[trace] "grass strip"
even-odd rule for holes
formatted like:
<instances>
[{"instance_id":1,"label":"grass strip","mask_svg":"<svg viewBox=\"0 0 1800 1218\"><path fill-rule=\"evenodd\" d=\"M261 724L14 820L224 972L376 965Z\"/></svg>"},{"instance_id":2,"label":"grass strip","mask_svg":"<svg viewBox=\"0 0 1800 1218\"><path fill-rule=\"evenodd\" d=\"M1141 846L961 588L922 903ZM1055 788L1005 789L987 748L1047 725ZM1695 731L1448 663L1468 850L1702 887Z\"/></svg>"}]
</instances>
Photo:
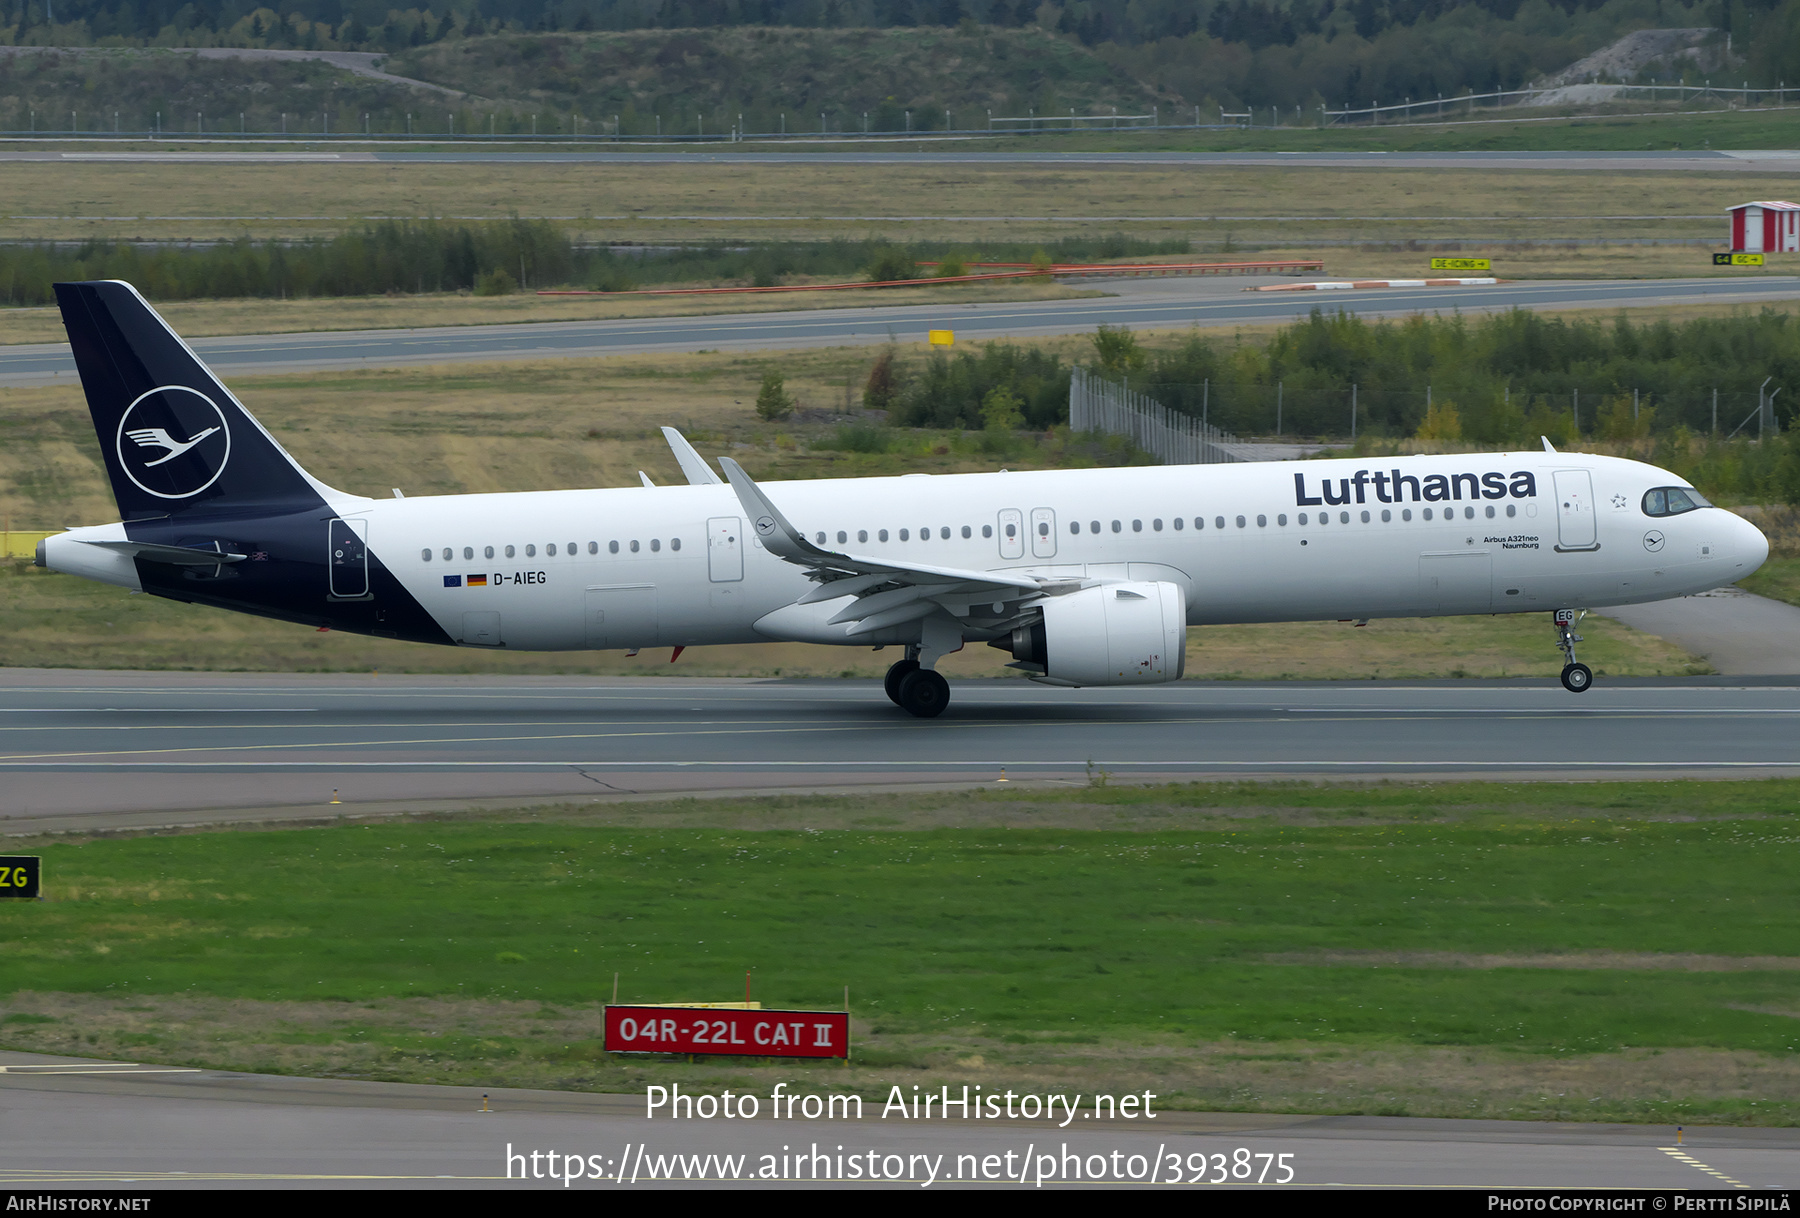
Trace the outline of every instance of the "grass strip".
<instances>
[{"instance_id":1,"label":"grass strip","mask_svg":"<svg viewBox=\"0 0 1800 1218\"><path fill-rule=\"evenodd\" d=\"M1557 1110L1640 1119L1699 1113L1738 1121L1800 1118L1800 971L1789 867L1800 782L1324 786L1227 784L918 796L698 801L623 810L546 809L497 820L452 820L43 842L48 900L0 906L1 1039L13 1046L211 1060L198 1028L210 1018L219 1052L241 1067L625 1089L673 1064L602 1057L596 1015L617 971L626 1001L729 999L751 970L757 997L773 1006L834 1007L850 986L866 1083L898 1067L1121 1080L1160 1073L1173 1099L1210 1106L1465 1112L1535 1112L1544 1081L1574 1061L1611 1090ZM1266 1079L1230 1104L1207 1065L1236 1061L1225 1074ZM1655 1062L1681 1054L1685 1081L1671 1090ZM1363 1059L1390 1064L1367 1078L1328 1080ZM756 1075L754 1062L711 1064L712 1077ZM1729 1060L1734 1072L1703 1082L1699 1063ZM1430 1060L1436 1073L1402 1086L1406 1069Z\"/></svg>"}]
</instances>

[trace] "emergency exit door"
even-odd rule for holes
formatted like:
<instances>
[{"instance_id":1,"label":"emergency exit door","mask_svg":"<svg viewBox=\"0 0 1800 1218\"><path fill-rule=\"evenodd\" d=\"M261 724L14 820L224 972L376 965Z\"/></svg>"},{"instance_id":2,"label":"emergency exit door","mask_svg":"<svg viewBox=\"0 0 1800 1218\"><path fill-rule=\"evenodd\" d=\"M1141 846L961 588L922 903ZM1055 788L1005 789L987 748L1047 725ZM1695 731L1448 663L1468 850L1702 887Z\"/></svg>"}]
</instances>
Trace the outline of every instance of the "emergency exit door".
<instances>
[{"instance_id":1,"label":"emergency exit door","mask_svg":"<svg viewBox=\"0 0 1800 1218\"><path fill-rule=\"evenodd\" d=\"M709 579L713 582L741 581L744 577L743 552L743 521L736 516L708 519L708 549Z\"/></svg>"},{"instance_id":2,"label":"emergency exit door","mask_svg":"<svg viewBox=\"0 0 1800 1218\"><path fill-rule=\"evenodd\" d=\"M366 535L367 521L363 519L349 520L334 518L328 524L328 562L329 596L334 599L366 599L370 597L367 557Z\"/></svg>"}]
</instances>

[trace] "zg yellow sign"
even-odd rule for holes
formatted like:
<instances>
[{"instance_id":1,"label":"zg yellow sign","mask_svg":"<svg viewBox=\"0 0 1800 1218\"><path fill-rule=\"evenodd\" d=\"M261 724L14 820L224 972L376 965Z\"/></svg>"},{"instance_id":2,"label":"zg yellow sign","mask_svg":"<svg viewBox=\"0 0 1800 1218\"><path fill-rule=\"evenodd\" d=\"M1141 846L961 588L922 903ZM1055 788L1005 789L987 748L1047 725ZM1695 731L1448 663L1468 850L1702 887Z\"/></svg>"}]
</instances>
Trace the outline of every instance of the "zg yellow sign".
<instances>
[{"instance_id":1,"label":"zg yellow sign","mask_svg":"<svg viewBox=\"0 0 1800 1218\"><path fill-rule=\"evenodd\" d=\"M1765 265L1764 255L1760 253L1715 253L1712 257L1713 265L1722 266L1753 266L1760 267Z\"/></svg>"},{"instance_id":2,"label":"zg yellow sign","mask_svg":"<svg viewBox=\"0 0 1800 1218\"><path fill-rule=\"evenodd\" d=\"M934 329L927 332L929 345L945 347L952 346L954 342L954 332L946 329Z\"/></svg>"},{"instance_id":3,"label":"zg yellow sign","mask_svg":"<svg viewBox=\"0 0 1800 1218\"><path fill-rule=\"evenodd\" d=\"M41 858L37 856L0 856L0 898L38 899L41 889Z\"/></svg>"},{"instance_id":4,"label":"zg yellow sign","mask_svg":"<svg viewBox=\"0 0 1800 1218\"><path fill-rule=\"evenodd\" d=\"M1432 258L1430 262L1430 269L1434 271L1480 271L1485 272L1491 270L1491 260L1484 258Z\"/></svg>"}]
</instances>

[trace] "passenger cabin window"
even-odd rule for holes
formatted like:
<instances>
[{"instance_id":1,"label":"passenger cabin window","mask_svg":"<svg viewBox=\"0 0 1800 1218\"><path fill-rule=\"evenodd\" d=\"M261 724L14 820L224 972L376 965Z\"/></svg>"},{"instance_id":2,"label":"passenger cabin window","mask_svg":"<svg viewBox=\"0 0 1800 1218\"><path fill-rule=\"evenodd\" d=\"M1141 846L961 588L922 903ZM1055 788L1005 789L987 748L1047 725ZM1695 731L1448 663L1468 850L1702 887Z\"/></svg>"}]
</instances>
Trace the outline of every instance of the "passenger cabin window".
<instances>
[{"instance_id":1,"label":"passenger cabin window","mask_svg":"<svg viewBox=\"0 0 1800 1218\"><path fill-rule=\"evenodd\" d=\"M1070 531L1072 535L1079 535L1081 531L1081 527L1078 521L1070 521Z\"/></svg>"},{"instance_id":2,"label":"passenger cabin window","mask_svg":"<svg viewBox=\"0 0 1800 1218\"><path fill-rule=\"evenodd\" d=\"M991 539L992 535L992 525L982 525L982 537L985 539Z\"/></svg>"},{"instance_id":3,"label":"passenger cabin window","mask_svg":"<svg viewBox=\"0 0 1800 1218\"><path fill-rule=\"evenodd\" d=\"M428 548L422 549L422 561L429 562L432 560L432 551Z\"/></svg>"},{"instance_id":4,"label":"passenger cabin window","mask_svg":"<svg viewBox=\"0 0 1800 1218\"><path fill-rule=\"evenodd\" d=\"M616 539L608 542L608 549L610 554L617 554L620 550L619 542Z\"/></svg>"},{"instance_id":5,"label":"passenger cabin window","mask_svg":"<svg viewBox=\"0 0 1800 1218\"><path fill-rule=\"evenodd\" d=\"M640 552L640 542L637 540L632 540L629 544L630 552L635 553ZM527 547L529 553L530 547Z\"/></svg>"},{"instance_id":6,"label":"passenger cabin window","mask_svg":"<svg viewBox=\"0 0 1800 1218\"><path fill-rule=\"evenodd\" d=\"M599 549L597 541L590 541L587 546L589 555L593 555L597 554ZM489 555L491 558L491 549Z\"/></svg>"},{"instance_id":7,"label":"passenger cabin window","mask_svg":"<svg viewBox=\"0 0 1800 1218\"><path fill-rule=\"evenodd\" d=\"M516 552L514 546L509 544L510 545L505 546L504 553L505 557L510 558L514 557Z\"/></svg>"},{"instance_id":8,"label":"passenger cabin window","mask_svg":"<svg viewBox=\"0 0 1800 1218\"><path fill-rule=\"evenodd\" d=\"M536 549L534 544L527 544L525 548L525 553L527 557L532 557L536 555Z\"/></svg>"},{"instance_id":9,"label":"passenger cabin window","mask_svg":"<svg viewBox=\"0 0 1800 1218\"><path fill-rule=\"evenodd\" d=\"M866 543L869 539L867 530L859 530L857 536L859 542Z\"/></svg>"},{"instance_id":10,"label":"passenger cabin window","mask_svg":"<svg viewBox=\"0 0 1800 1218\"><path fill-rule=\"evenodd\" d=\"M651 552L660 552L661 548L661 543L660 539L652 539L650 543Z\"/></svg>"},{"instance_id":11,"label":"passenger cabin window","mask_svg":"<svg viewBox=\"0 0 1800 1218\"><path fill-rule=\"evenodd\" d=\"M1672 516L1712 505L1696 491L1689 488L1668 487L1652 489L1644 494L1642 502L1643 511L1646 515L1654 517Z\"/></svg>"},{"instance_id":12,"label":"passenger cabin window","mask_svg":"<svg viewBox=\"0 0 1800 1218\"><path fill-rule=\"evenodd\" d=\"M453 552L452 548L446 547L442 551L442 558L446 561L451 561L453 558Z\"/></svg>"},{"instance_id":13,"label":"passenger cabin window","mask_svg":"<svg viewBox=\"0 0 1800 1218\"><path fill-rule=\"evenodd\" d=\"M558 549L556 543L548 543L546 547L546 556L556 556Z\"/></svg>"},{"instance_id":14,"label":"passenger cabin window","mask_svg":"<svg viewBox=\"0 0 1800 1218\"><path fill-rule=\"evenodd\" d=\"M491 559L495 557L495 548L490 545L485 547L484 552L484 558Z\"/></svg>"},{"instance_id":15,"label":"passenger cabin window","mask_svg":"<svg viewBox=\"0 0 1800 1218\"><path fill-rule=\"evenodd\" d=\"M972 536L972 530L970 526L965 525L961 527L961 536L965 539L970 539Z\"/></svg>"},{"instance_id":16,"label":"passenger cabin window","mask_svg":"<svg viewBox=\"0 0 1800 1218\"><path fill-rule=\"evenodd\" d=\"M1177 531L1182 531L1184 527L1184 522L1182 518L1177 517L1172 520L1173 528Z\"/></svg>"}]
</instances>

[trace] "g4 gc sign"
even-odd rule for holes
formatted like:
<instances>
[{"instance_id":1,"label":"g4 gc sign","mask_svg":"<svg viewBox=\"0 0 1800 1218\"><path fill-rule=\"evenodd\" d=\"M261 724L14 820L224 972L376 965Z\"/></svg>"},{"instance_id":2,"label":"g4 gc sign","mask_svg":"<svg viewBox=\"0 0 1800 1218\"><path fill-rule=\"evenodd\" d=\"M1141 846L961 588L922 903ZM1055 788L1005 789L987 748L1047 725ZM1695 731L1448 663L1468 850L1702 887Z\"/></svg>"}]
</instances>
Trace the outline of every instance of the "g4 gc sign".
<instances>
[{"instance_id":1,"label":"g4 gc sign","mask_svg":"<svg viewBox=\"0 0 1800 1218\"><path fill-rule=\"evenodd\" d=\"M0 899L39 899L41 888L41 858L37 856L0 856Z\"/></svg>"}]
</instances>

